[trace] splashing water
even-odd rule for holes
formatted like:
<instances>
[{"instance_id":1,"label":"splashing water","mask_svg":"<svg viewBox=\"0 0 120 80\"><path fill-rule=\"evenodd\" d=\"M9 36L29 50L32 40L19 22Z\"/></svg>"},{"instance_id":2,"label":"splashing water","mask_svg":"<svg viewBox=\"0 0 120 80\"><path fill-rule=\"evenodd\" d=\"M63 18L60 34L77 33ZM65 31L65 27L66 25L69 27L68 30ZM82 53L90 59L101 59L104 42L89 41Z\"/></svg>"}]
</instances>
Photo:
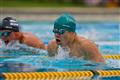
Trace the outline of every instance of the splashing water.
<instances>
[{"instance_id":1,"label":"splashing water","mask_svg":"<svg viewBox=\"0 0 120 80\"><path fill-rule=\"evenodd\" d=\"M107 66L109 66L115 68L120 68L120 60L107 59L106 62Z\"/></svg>"},{"instance_id":2,"label":"splashing water","mask_svg":"<svg viewBox=\"0 0 120 80\"><path fill-rule=\"evenodd\" d=\"M63 48L60 46L58 46L58 53L59 54L55 55L55 59L64 59L69 57L70 50L67 46L67 48Z\"/></svg>"},{"instance_id":3,"label":"splashing water","mask_svg":"<svg viewBox=\"0 0 120 80\"><path fill-rule=\"evenodd\" d=\"M17 53L22 54L28 53L26 54L34 53L38 53L36 54L40 53L41 54L46 56L47 55L47 51L42 49L32 47L25 44L20 44L19 41L14 40L8 43L8 45L4 45L6 44L1 40L0 41L0 46L1 50L0 48L0 53L4 53L8 54L6 53L10 54L14 53L13 54L15 53L19 54ZM44 53L45 53L46 54L44 54ZM16 54L16 56L17 56L17 55ZM42 53L43 53L43 54L42 54Z\"/></svg>"}]
</instances>

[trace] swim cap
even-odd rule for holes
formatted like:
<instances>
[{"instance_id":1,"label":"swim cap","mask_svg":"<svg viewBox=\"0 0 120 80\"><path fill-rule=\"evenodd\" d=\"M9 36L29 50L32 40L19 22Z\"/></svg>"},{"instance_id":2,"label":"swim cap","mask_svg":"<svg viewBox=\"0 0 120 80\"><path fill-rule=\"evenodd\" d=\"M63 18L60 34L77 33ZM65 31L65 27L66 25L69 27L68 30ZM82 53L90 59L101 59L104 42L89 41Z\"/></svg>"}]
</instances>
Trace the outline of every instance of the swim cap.
<instances>
[{"instance_id":1,"label":"swim cap","mask_svg":"<svg viewBox=\"0 0 120 80\"><path fill-rule=\"evenodd\" d=\"M65 14L61 15L58 19L57 18L54 24L54 29L63 29L70 32L75 32L76 28L76 21L75 20L71 15L67 14Z\"/></svg>"},{"instance_id":2,"label":"swim cap","mask_svg":"<svg viewBox=\"0 0 120 80\"><path fill-rule=\"evenodd\" d=\"M8 17L4 18L0 26L0 30L10 30L15 32L19 32L20 31L20 27L16 21L16 20L11 17Z\"/></svg>"}]
</instances>

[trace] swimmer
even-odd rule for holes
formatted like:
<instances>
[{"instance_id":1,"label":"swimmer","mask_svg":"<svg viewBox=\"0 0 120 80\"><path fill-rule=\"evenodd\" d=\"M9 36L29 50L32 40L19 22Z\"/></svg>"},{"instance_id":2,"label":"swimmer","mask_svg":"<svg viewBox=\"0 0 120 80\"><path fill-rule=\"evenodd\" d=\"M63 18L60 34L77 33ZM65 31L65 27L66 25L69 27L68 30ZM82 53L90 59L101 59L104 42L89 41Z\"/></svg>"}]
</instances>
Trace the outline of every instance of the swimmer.
<instances>
[{"instance_id":1,"label":"swimmer","mask_svg":"<svg viewBox=\"0 0 120 80\"><path fill-rule=\"evenodd\" d=\"M41 49L45 49L45 46L41 40L31 33L29 33L21 32L20 29L21 28L17 22L16 20L11 17L7 17L3 19L1 24L0 27L0 39L2 39L5 43L7 47L8 43L10 43L12 41L19 41L19 43L24 44L25 44L32 47Z\"/></svg>"},{"instance_id":2,"label":"swimmer","mask_svg":"<svg viewBox=\"0 0 120 80\"><path fill-rule=\"evenodd\" d=\"M89 40L83 37L77 35L75 31L76 31L76 22L74 18L70 15L69 14L66 14L62 15L56 20L54 24L54 28L53 31L55 36L55 40L51 40L48 44L47 48L48 52L48 55L52 57L56 55L57 53L58 55L58 46L60 46L64 49L68 49L70 50L69 55L71 57L81 57L85 60L88 60L96 62L104 62L104 60L102 56L98 50L95 44Z\"/></svg>"}]
</instances>

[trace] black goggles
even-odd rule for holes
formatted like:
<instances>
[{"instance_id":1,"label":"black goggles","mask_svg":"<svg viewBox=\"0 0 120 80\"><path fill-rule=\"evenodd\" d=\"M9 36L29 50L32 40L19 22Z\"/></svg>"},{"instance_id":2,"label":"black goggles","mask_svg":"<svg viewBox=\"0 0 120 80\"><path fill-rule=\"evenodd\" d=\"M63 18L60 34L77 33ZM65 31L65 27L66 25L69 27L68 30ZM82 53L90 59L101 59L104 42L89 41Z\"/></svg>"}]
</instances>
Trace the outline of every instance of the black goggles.
<instances>
[{"instance_id":1,"label":"black goggles","mask_svg":"<svg viewBox=\"0 0 120 80\"><path fill-rule=\"evenodd\" d=\"M65 30L63 29L53 29L53 32L59 34L64 34L65 32Z\"/></svg>"},{"instance_id":2,"label":"black goggles","mask_svg":"<svg viewBox=\"0 0 120 80\"><path fill-rule=\"evenodd\" d=\"M9 36L11 32L0 32L0 37L4 37L2 36L7 37Z\"/></svg>"}]
</instances>

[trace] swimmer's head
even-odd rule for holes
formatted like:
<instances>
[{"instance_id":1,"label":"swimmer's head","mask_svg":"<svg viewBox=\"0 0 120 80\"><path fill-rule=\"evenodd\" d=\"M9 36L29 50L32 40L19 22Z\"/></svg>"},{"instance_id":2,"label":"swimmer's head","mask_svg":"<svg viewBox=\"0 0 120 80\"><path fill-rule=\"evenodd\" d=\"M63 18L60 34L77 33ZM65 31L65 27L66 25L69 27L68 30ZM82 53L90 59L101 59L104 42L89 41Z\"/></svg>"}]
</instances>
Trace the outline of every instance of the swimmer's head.
<instances>
[{"instance_id":1,"label":"swimmer's head","mask_svg":"<svg viewBox=\"0 0 120 80\"><path fill-rule=\"evenodd\" d=\"M8 17L4 18L0 26L0 30L9 30L15 32L19 32L20 31L20 27L17 22L16 20L11 17Z\"/></svg>"},{"instance_id":2,"label":"swimmer's head","mask_svg":"<svg viewBox=\"0 0 120 80\"><path fill-rule=\"evenodd\" d=\"M53 32L56 33L62 34L66 31L71 32L75 32L76 28L76 22L74 18L73 19L72 15L68 14L64 14L62 15L57 19L56 20L54 24L54 27Z\"/></svg>"}]
</instances>

